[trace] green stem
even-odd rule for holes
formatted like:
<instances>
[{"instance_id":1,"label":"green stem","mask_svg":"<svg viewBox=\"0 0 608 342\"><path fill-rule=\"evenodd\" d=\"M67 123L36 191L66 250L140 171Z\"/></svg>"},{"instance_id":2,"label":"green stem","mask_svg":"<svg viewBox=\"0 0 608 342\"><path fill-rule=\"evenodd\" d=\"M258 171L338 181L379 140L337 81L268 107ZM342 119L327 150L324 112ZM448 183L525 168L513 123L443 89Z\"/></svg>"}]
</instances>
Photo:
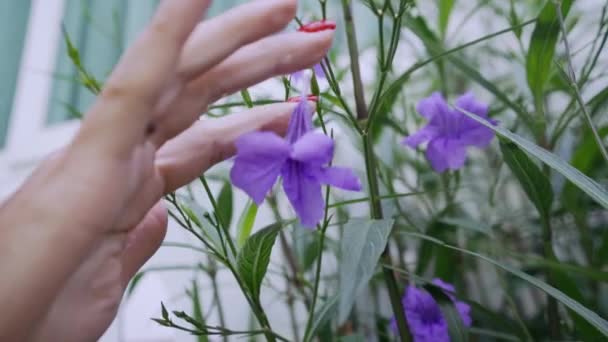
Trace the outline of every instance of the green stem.
<instances>
[{"instance_id":1,"label":"green stem","mask_svg":"<svg viewBox=\"0 0 608 342\"><path fill-rule=\"evenodd\" d=\"M210 265L209 263L210 271L208 272L211 282L214 300L216 304L220 323L222 327L226 327L225 316L223 308L219 294L219 288L217 282L217 269L215 261L212 259L210 259ZM224 336L223 339L224 342L228 341L227 336Z\"/></svg>"},{"instance_id":2,"label":"green stem","mask_svg":"<svg viewBox=\"0 0 608 342\"><path fill-rule=\"evenodd\" d=\"M357 40L353 19L351 5L351 0L342 0L342 6L344 15L345 25L350 58L350 62L354 86L355 102L356 103L357 119L360 120L366 119L368 115L361 78Z\"/></svg>"},{"instance_id":3,"label":"green stem","mask_svg":"<svg viewBox=\"0 0 608 342\"><path fill-rule=\"evenodd\" d=\"M216 215L218 223L222 228L229 246L233 255L237 256L237 251L233 241L229 233L229 228L218 213L218 206L216 201L204 176L202 174L199 178L203 185Z\"/></svg>"},{"instance_id":4,"label":"green stem","mask_svg":"<svg viewBox=\"0 0 608 342\"><path fill-rule=\"evenodd\" d=\"M392 308L395 315L400 338L402 342L407 342L411 341L410 333L407 325L405 316L396 279L392 270L392 262L390 256L390 245L388 242L382 254L382 268L385 281L387 285L389 295ZM377 219L383 219L383 213L379 196L379 189L377 179L377 174L375 164L375 156L373 149L371 138L367 133L363 138L366 171L370 195L370 209L372 214L372 218Z\"/></svg>"},{"instance_id":5,"label":"green stem","mask_svg":"<svg viewBox=\"0 0 608 342\"><path fill-rule=\"evenodd\" d=\"M305 333L303 341L308 342L312 337L310 336L311 332L312 325L314 318L315 309L318 295L319 286L321 275L321 270L323 255L323 250L325 239L326 231L329 225L327 220L326 220L321 230L321 234L319 242L319 250L320 252L317 261L313 291L312 303L310 307L310 312L308 320L306 326Z\"/></svg>"},{"instance_id":6,"label":"green stem","mask_svg":"<svg viewBox=\"0 0 608 342\"><path fill-rule=\"evenodd\" d=\"M549 326L549 334L552 340L561 340L560 321L558 310L558 307L556 299L547 295L547 305L546 309ZM550 217L545 217L542 218L543 235L544 255L547 260L555 261L556 259L553 249L552 242L552 230L550 221ZM547 283L550 285L555 287L556 285L552 270L548 267L546 271Z\"/></svg>"}]
</instances>

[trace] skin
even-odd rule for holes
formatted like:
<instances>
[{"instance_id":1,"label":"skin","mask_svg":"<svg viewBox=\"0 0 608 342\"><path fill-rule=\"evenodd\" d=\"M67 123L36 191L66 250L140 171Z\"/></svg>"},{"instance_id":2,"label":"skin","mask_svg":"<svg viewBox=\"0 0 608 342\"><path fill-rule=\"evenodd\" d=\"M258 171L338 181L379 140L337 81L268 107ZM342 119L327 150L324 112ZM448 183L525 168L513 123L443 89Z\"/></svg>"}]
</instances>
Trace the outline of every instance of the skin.
<instances>
[{"instance_id":1,"label":"skin","mask_svg":"<svg viewBox=\"0 0 608 342\"><path fill-rule=\"evenodd\" d=\"M199 114L220 97L272 77L310 67L322 59L331 45L333 30L310 33L299 32L279 33L292 20L296 10L296 0L259 0L249 2L213 19L198 22L211 0L164 0L160 5L150 24L119 62L71 143L44 161L25 183L0 209L0 268L4 279L0 283L0 305L5 313L0 316L0 341L94 341L102 335L114 318L127 283L159 247L166 233L167 211L161 201L163 195L187 184L210 167L234 154L234 140L242 134L254 130L271 130L281 134L285 131L294 102L259 107L220 119L199 119Z\"/></svg>"}]
</instances>

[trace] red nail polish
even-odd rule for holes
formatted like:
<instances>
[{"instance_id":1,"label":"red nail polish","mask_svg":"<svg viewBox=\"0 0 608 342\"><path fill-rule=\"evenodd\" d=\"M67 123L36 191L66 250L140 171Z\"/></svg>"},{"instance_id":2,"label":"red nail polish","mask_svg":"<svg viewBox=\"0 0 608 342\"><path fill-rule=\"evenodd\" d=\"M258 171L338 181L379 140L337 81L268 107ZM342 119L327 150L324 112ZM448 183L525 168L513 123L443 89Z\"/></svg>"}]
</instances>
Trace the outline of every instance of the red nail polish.
<instances>
[{"instance_id":1,"label":"red nail polish","mask_svg":"<svg viewBox=\"0 0 608 342\"><path fill-rule=\"evenodd\" d=\"M328 20L322 20L314 22L304 25L297 30L300 32L306 32L310 33L323 31L328 30L333 30L336 28L336 24L334 21Z\"/></svg>"},{"instance_id":2,"label":"red nail polish","mask_svg":"<svg viewBox=\"0 0 608 342\"><path fill-rule=\"evenodd\" d=\"M296 96L288 99L287 102L294 103L296 103L300 101L301 100L301 96ZM310 101L316 102L318 101L318 97L312 94L311 94L307 96L307 100Z\"/></svg>"}]
</instances>

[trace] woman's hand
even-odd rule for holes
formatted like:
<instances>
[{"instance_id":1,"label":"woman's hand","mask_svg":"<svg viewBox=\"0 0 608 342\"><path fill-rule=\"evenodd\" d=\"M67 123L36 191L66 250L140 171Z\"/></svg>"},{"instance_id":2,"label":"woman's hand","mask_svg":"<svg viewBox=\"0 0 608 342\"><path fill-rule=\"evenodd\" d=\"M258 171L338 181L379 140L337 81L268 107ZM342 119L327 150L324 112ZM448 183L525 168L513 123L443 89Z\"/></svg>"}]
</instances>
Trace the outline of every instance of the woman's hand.
<instances>
[{"instance_id":1,"label":"woman's hand","mask_svg":"<svg viewBox=\"0 0 608 342\"><path fill-rule=\"evenodd\" d=\"M112 322L128 281L159 246L165 234L167 218L166 210L159 201L163 195L188 183L214 164L231 155L235 138L248 131L261 129L283 132L294 104L286 103L254 108L246 112L215 120L197 120L208 104L224 96L274 76L290 73L313 65L325 55L332 42L333 30L311 33L298 32L273 34L283 29L294 17L296 0L259 0L249 2L215 18L198 23L211 0L163 0L149 26L123 57L90 110L72 143L45 162L0 210L0 265L3 275L0 285L0 303L5 311L0 318L0 340L86 341L98 338Z\"/></svg>"}]
</instances>

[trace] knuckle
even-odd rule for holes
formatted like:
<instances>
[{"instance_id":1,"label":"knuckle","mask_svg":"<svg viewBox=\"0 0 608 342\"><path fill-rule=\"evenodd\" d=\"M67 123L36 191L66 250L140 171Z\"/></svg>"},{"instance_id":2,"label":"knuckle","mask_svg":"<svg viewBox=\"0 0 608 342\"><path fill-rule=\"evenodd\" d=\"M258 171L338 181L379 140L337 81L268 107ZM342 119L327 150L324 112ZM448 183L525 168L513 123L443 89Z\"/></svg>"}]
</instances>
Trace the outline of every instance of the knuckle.
<instances>
[{"instance_id":1,"label":"knuckle","mask_svg":"<svg viewBox=\"0 0 608 342\"><path fill-rule=\"evenodd\" d=\"M266 22L270 21L278 25L284 25L290 22L296 14L297 8L297 0L290 0L288 1L282 1L274 8L265 15Z\"/></svg>"}]
</instances>

